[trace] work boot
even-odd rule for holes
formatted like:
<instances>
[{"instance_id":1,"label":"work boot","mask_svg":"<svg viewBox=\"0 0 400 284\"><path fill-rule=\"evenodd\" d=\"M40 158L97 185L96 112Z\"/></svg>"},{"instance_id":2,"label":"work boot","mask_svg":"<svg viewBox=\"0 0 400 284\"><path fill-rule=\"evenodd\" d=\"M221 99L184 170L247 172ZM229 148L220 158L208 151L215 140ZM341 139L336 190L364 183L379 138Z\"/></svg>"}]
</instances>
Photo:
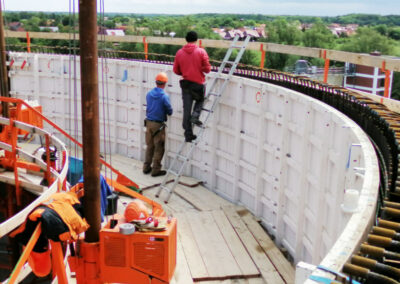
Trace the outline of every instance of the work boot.
<instances>
[{"instance_id":1,"label":"work boot","mask_svg":"<svg viewBox=\"0 0 400 284\"><path fill-rule=\"evenodd\" d=\"M195 117L191 117L191 123L197 125L197 126L201 126L204 124L198 119L200 118Z\"/></svg>"},{"instance_id":2,"label":"work boot","mask_svg":"<svg viewBox=\"0 0 400 284\"><path fill-rule=\"evenodd\" d=\"M151 167L143 169L143 174L149 174L152 170L152 168Z\"/></svg>"},{"instance_id":3,"label":"work boot","mask_svg":"<svg viewBox=\"0 0 400 284\"><path fill-rule=\"evenodd\" d=\"M156 172L152 172L151 175L153 177L162 176L166 174L166 171L164 170L160 170Z\"/></svg>"},{"instance_id":4,"label":"work boot","mask_svg":"<svg viewBox=\"0 0 400 284\"><path fill-rule=\"evenodd\" d=\"M197 136L192 134L187 136L186 135L185 140L187 142L191 142L197 138Z\"/></svg>"}]
</instances>

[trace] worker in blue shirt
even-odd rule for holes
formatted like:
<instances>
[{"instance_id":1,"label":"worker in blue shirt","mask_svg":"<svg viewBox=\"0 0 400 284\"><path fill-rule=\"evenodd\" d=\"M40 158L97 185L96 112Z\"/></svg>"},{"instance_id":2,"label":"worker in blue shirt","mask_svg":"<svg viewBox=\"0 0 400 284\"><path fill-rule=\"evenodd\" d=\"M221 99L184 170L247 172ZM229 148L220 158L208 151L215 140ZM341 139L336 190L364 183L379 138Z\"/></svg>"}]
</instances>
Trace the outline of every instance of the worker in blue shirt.
<instances>
[{"instance_id":1,"label":"worker in blue shirt","mask_svg":"<svg viewBox=\"0 0 400 284\"><path fill-rule=\"evenodd\" d=\"M143 167L143 173L148 175L151 171L151 177L166 175L166 170L161 170L161 161L163 157L165 149L165 130L167 118L167 115L172 115L173 111L168 94L164 90L169 78L163 71L156 76L156 87L147 93L146 98L147 103L145 124L146 128L146 143L147 147L145 157L145 161Z\"/></svg>"}]
</instances>

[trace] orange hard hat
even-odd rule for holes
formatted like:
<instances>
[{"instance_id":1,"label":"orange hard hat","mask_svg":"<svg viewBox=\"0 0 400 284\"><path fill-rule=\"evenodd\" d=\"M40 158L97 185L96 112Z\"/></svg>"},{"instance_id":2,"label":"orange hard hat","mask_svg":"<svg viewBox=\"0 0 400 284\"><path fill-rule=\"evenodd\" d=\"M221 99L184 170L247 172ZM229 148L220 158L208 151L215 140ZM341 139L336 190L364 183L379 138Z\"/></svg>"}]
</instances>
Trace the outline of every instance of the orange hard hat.
<instances>
[{"instance_id":1,"label":"orange hard hat","mask_svg":"<svg viewBox=\"0 0 400 284\"><path fill-rule=\"evenodd\" d=\"M145 220L149 217L148 210L144 202L138 199L135 199L135 200L129 203L125 210L124 214L126 222L131 222L135 220Z\"/></svg>"},{"instance_id":2,"label":"orange hard hat","mask_svg":"<svg viewBox=\"0 0 400 284\"><path fill-rule=\"evenodd\" d=\"M159 72L161 73L157 74L156 78L156 82L166 83L168 82L168 78L166 73L164 72Z\"/></svg>"}]
</instances>

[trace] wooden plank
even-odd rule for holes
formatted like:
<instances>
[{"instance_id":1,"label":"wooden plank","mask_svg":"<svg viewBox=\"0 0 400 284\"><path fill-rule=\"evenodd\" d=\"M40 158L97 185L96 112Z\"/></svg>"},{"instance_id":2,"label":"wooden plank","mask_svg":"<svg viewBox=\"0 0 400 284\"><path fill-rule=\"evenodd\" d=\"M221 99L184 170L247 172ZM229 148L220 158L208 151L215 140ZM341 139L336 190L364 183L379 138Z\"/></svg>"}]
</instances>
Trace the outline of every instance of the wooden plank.
<instances>
[{"instance_id":1,"label":"wooden plank","mask_svg":"<svg viewBox=\"0 0 400 284\"><path fill-rule=\"evenodd\" d=\"M148 191L144 191L143 195L153 200L158 201L162 204L163 209L165 210L168 215L173 215L178 212L197 211L191 204L186 201L182 199L177 197L173 197L172 196L167 205L161 202L163 195L159 196L162 198L156 198L155 195L158 190L158 188L153 189Z\"/></svg>"},{"instance_id":2,"label":"wooden plank","mask_svg":"<svg viewBox=\"0 0 400 284\"><path fill-rule=\"evenodd\" d=\"M181 188L183 187L179 185L175 187L175 191L174 194L175 194L183 199L189 203L195 208L200 211L209 211L213 209L213 208L209 206L209 204L204 202L200 199L190 193L189 190L196 190L195 188L191 188L188 190Z\"/></svg>"},{"instance_id":3,"label":"wooden plank","mask_svg":"<svg viewBox=\"0 0 400 284\"><path fill-rule=\"evenodd\" d=\"M26 175L19 173L18 175L20 179L19 180L20 186L24 188L29 189L35 192L40 193L44 192L47 188L47 187L42 186L29 181ZM15 185L15 180L14 173L12 172L6 171L8 172L4 172L0 173L0 181L8 184Z\"/></svg>"},{"instance_id":4,"label":"wooden plank","mask_svg":"<svg viewBox=\"0 0 400 284\"><path fill-rule=\"evenodd\" d=\"M245 246L250 255L260 271L264 279L268 283L272 283L276 284L281 283L285 283L277 270L270 261L260 245L248 229L246 225L237 213L233 206L224 206L223 209L233 227L239 236L242 242Z\"/></svg>"},{"instance_id":5,"label":"wooden plank","mask_svg":"<svg viewBox=\"0 0 400 284\"><path fill-rule=\"evenodd\" d=\"M179 237L178 236L177 247L177 264L176 268L171 284L188 284L193 283L193 279L192 279L190 271L182 246L181 242Z\"/></svg>"},{"instance_id":6,"label":"wooden plank","mask_svg":"<svg viewBox=\"0 0 400 284\"><path fill-rule=\"evenodd\" d=\"M382 62L386 61L386 69L394 71L400 71L400 60L397 58L386 56L372 56L368 54L363 54L332 50L327 50L327 59L343 62L347 62L367 66L382 67ZM317 58L322 58L322 53L324 49L296 46L285 45L273 43L267 43L263 42L263 50L270 52L288 54L298 55ZM187 43L183 38L157 37L146 37L147 43L152 44L173 45L177 45L181 46ZM29 32L30 38L55 39L60 39L69 40L69 33ZM143 36L99 36L99 41L104 37L105 41L114 42L130 42L143 43ZM229 48L231 41L223 40L202 39L202 47L221 48ZM6 30L5 33L6 37L13 38L26 38L26 32L19 32ZM262 43L250 42L246 49L259 51ZM79 35L76 35L76 39L79 40Z\"/></svg>"},{"instance_id":7,"label":"wooden plank","mask_svg":"<svg viewBox=\"0 0 400 284\"><path fill-rule=\"evenodd\" d=\"M208 277L209 274L206 268L205 264L194 237L194 234L186 218L185 214L181 213L174 214L178 221L178 235L182 245L183 251L187 261L191 274L192 278L199 278Z\"/></svg>"},{"instance_id":8,"label":"wooden plank","mask_svg":"<svg viewBox=\"0 0 400 284\"><path fill-rule=\"evenodd\" d=\"M198 186L193 188L189 188L184 186L177 186L176 194L190 203L196 208L201 211L218 210L222 204L228 205L225 203L219 201L220 197L218 197L213 193L206 189L202 186Z\"/></svg>"},{"instance_id":9,"label":"wooden plank","mask_svg":"<svg viewBox=\"0 0 400 284\"><path fill-rule=\"evenodd\" d=\"M225 279L230 278L239 278L244 276L237 264L237 263L230 250L212 216L211 212L207 211L206 212L190 213L191 212L185 214L193 232L194 237L208 272L208 277L201 278L199 277L193 277L194 281L205 280Z\"/></svg>"},{"instance_id":10,"label":"wooden plank","mask_svg":"<svg viewBox=\"0 0 400 284\"><path fill-rule=\"evenodd\" d=\"M266 233L259 223L256 220L252 214L246 209L242 207L240 211L240 216L243 221L247 226L253 235L267 255L275 267L278 268L279 272L287 284L288 283L294 283L295 277L295 269L276 246L275 244Z\"/></svg>"},{"instance_id":11,"label":"wooden plank","mask_svg":"<svg viewBox=\"0 0 400 284\"><path fill-rule=\"evenodd\" d=\"M249 255L239 238L226 216L222 210L212 211L212 214L227 244L228 244L232 254L234 257L240 269L246 278L249 277L255 277L261 275L258 269Z\"/></svg>"}]
</instances>

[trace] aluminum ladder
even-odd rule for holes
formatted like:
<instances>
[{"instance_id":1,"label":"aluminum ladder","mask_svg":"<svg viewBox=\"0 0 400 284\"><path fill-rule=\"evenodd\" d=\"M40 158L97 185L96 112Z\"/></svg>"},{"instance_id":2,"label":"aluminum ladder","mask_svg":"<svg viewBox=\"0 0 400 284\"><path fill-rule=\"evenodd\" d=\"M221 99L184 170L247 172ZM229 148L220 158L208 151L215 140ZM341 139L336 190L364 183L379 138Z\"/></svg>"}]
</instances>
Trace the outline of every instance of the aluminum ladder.
<instances>
[{"instance_id":1,"label":"aluminum ladder","mask_svg":"<svg viewBox=\"0 0 400 284\"><path fill-rule=\"evenodd\" d=\"M239 40L239 35L236 35L229 48L219 68L217 73L213 78L210 87L206 88L205 100L203 106L202 112L206 112L206 115L201 126L193 125L194 127L198 127L200 131L196 132L197 138L190 143L184 141L180 144L179 149L170 166L155 196L158 198L163 189L168 192L167 198L163 201L167 204L177 184L188 161L190 160L196 146L201 140L208 122L216 107L238 64L250 40L250 36L247 36L242 44L238 44ZM229 61L229 60L234 49L239 49L239 50L234 61ZM179 161L180 163L177 171L173 170ZM206 103L211 103L211 107L205 108ZM172 176L174 179L172 182L167 180ZM228 73L228 76L222 76L222 73ZM218 78L223 84L217 84Z\"/></svg>"}]
</instances>

